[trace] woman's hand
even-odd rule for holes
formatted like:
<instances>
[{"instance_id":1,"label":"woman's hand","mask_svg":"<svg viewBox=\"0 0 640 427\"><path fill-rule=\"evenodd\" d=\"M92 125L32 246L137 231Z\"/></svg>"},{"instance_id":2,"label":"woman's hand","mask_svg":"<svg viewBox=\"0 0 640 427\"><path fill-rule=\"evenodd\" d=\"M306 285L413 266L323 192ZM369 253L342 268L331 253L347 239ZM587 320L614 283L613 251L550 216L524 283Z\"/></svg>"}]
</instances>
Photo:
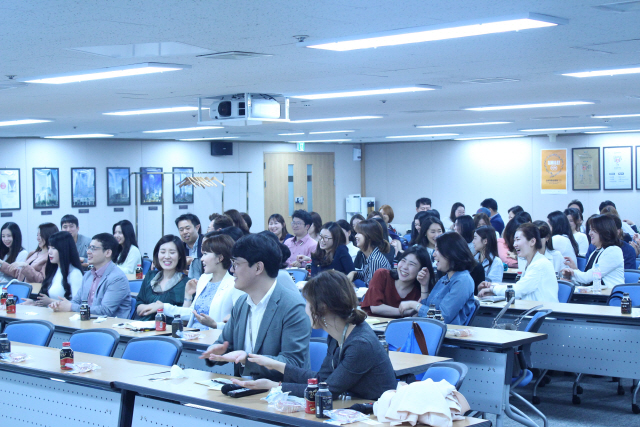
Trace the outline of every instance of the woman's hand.
<instances>
[{"instance_id":1,"label":"woman's hand","mask_svg":"<svg viewBox=\"0 0 640 427\"><path fill-rule=\"evenodd\" d=\"M161 302L157 301L157 302L150 304L143 304L139 305L136 311L139 316L147 316L156 313L159 308L163 308L164 304Z\"/></svg>"},{"instance_id":2,"label":"woman's hand","mask_svg":"<svg viewBox=\"0 0 640 427\"><path fill-rule=\"evenodd\" d=\"M419 272L417 276L417 280L420 284L423 289L428 287L428 284L430 279L430 275L429 270L425 267L419 271Z\"/></svg>"},{"instance_id":3,"label":"woman's hand","mask_svg":"<svg viewBox=\"0 0 640 427\"><path fill-rule=\"evenodd\" d=\"M484 288L480 290L479 289L478 296L480 298L482 298L486 296L494 296L493 289L492 291L491 287L487 287L489 288Z\"/></svg>"},{"instance_id":4,"label":"woman's hand","mask_svg":"<svg viewBox=\"0 0 640 427\"><path fill-rule=\"evenodd\" d=\"M312 261L310 257L303 255L298 255L297 258L297 262L300 264L305 263L309 263Z\"/></svg>"},{"instance_id":5,"label":"woman's hand","mask_svg":"<svg viewBox=\"0 0 640 427\"><path fill-rule=\"evenodd\" d=\"M54 300L48 296L44 294L40 293L37 298L37 301L33 302L38 306L42 306L45 307L54 302Z\"/></svg>"},{"instance_id":6,"label":"woman's hand","mask_svg":"<svg viewBox=\"0 0 640 427\"><path fill-rule=\"evenodd\" d=\"M403 252L402 245L402 244L399 240L395 239L391 241L391 246L395 248L395 252L396 254L401 253Z\"/></svg>"},{"instance_id":7,"label":"woman's hand","mask_svg":"<svg viewBox=\"0 0 640 427\"><path fill-rule=\"evenodd\" d=\"M286 364L282 362L276 360L265 356L254 354L249 354L247 361L252 362L271 370L275 370L279 372L284 374Z\"/></svg>"},{"instance_id":8,"label":"woman's hand","mask_svg":"<svg viewBox=\"0 0 640 427\"><path fill-rule=\"evenodd\" d=\"M575 261L573 261L573 259L569 257L564 257L564 264L570 268L573 269L577 269L577 266Z\"/></svg>"},{"instance_id":9,"label":"woman's hand","mask_svg":"<svg viewBox=\"0 0 640 427\"><path fill-rule=\"evenodd\" d=\"M574 274L574 272L572 268L563 268L561 271L563 277L568 278L572 278Z\"/></svg>"},{"instance_id":10,"label":"woman's hand","mask_svg":"<svg viewBox=\"0 0 640 427\"><path fill-rule=\"evenodd\" d=\"M231 381L235 384L245 388L248 388L254 390L269 390L274 387L278 387L279 383L266 379L262 379L245 381L232 378Z\"/></svg>"},{"instance_id":11,"label":"woman's hand","mask_svg":"<svg viewBox=\"0 0 640 427\"><path fill-rule=\"evenodd\" d=\"M356 275L356 271L353 271L347 274L347 278L352 282L354 281Z\"/></svg>"},{"instance_id":12,"label":"woman's hand","mask_svg":"<svg viewBox=\"0 0 640 427\"><path fill-rule=\"evenodd\" d=\"M31 306L36 305L34 301L32 299L24 298L23 298L21 303L20 304L20 305L24 305Z\"/></svg>"},{"instance_id":13,"label":"woman's hand","mask_svg":"<svg viewBox=\"0 0 640 427\"><path fill-rule=\"evenodd\" d=\"M484 281L478 285L478 291L485 289L491 289L493 283Z\"/></svg>"},{"instance_id":14,"label":"woman's hand","mask_svg":"<svg viewBox=\"0 0 640 427\"><path fill-rule=\"evenodd\" d=\"M301 266L300 262L296 261L295 261L290 264L290 268L300 268Z\"/></svg>"},{"instance_id":15,"label":"woman's hand","mask_svg":"<svg viewBox=\"0 0 640 427\"><path fill-rule=\"evenodd\" d=\"M199 314L194 310L193 312L196 319L199 323L212 329L216 329L217 328L217 324L215 320L206 314L202 313L203 314Z\"/></svg>"},{"instance_id":16,"label":"woman's hand","mask_svg":"<svg viewBox=\"0 0 640 427\"><path fill-rule=\"evenodd\" d=\"M626 223L630 226L632 226L636 224L632 221L627 219L625 219L622 221Z\"/></svg>"},{"instance_id":17,"label":"woman's hand","mask_svg":"<svg viewBox=\"0 0 640 427\"><path fill-rule=\"evenodd\" d=\"M418 301L404 301L402 302L401 302L398 308L401 316L403 317L412 316L412 315L417 313L417 307L419 303Z\"/></svg>"},{"instance_id":18,"label":"woman's hand","mask_svg":"<svg viewBox=\"0 0 640 427\"><path fill-rule=\"evenodd\" d=\"M196 292L197 285L198 281L197 279L192 279L187 282L187 283L185 287L185 297L190 296L188 297L193 296Z\"/></svg>"},{"instance_id":19,"label":"woman's hand","mask_svg":"<svg viewBox=\"0 0 640 427\"><path fill-rule=\"evenodd\" d=\"M239 363L245 364L247 359L247 353L243 350L236 350L238 351L233 351L222 355L218 355L214 354L209 355L209 360L220 362L224 362Z\"/></svg>"}]
</instances>

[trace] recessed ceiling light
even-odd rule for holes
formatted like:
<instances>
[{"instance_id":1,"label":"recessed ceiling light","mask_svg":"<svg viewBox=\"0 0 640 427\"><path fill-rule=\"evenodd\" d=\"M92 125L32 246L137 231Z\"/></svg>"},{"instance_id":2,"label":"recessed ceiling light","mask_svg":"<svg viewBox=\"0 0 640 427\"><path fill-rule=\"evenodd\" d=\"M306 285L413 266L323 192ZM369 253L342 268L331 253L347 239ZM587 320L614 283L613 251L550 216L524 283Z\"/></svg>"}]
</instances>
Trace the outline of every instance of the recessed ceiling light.
<instances>
[{"instance_id":1,"label":"recessed ceiling light","mask_svg":"<svg viewBox=\"0 0 640 427\"><path fill-rule=\"evenodd\" d=\"M177 112L194 111L198 111L198 107L184 106L179 107L172 107L162 108L146 109L136 110L122 111L103 113L103 115L114 115L119 116L138 115L147 114L166 113Z\"/></svg>"},{"instance_id":2,"label":"recessed ceiling light","mask_svg":"<svg viewBox=\"0 0 640 427\"><path fill-rule=\"evenodd\" d=\"M452 136L456 136L460 134L454 133L442 133L440 134L436 134L414 135L410 135L392 136L388 136L385 138L392 139L397 139L416 138L430 138L437 137Z\"/></svg>"},{"instance_id":3,"label":"recessed ceiling light","mask_svg":"<svg viewBox=\"0 0 640 427\"><path fill-rule=\"evenodd\" d=\"M638 114L631 114L611 115L594 115L590 117L595 118L601 118L605 119L606 118L616 118L635 117L640 117L640 113L636 113Z\"/></svg>"},{"instance_id":4,"label":"recessed ceiling light","mask_svg":"<svg viewBox=\"0 0 640 427\"><path fill-rule=\"evenodd\" d=\"M522 129L518 131L525 132L541 132L564 131L582 130L595 129L604 129L609 127L607 126L584 126L580 127L570 127L556 128L534 129Z\"/></svg>"},{"instance_id":5,"label":"recessed ceiling light","mask_svg":"<svg viewBox=\"0 0 640 427\"><path fill-rule=\"evenodd\" d=\"M473 140L496 139L511 138L515 138L524 137L528 135L507 135L505 136L498 136L480 137L470 138L472 137L458 138L455 139L456 141Z\"/></svg>"},{"instance_id":6,"label":"recessed ceiling light","mask_svg":"<svg viewBox=\"0 0 640 427\"><path fill-rule=\"evenodd\" d=\"M221 129L224 127L220 126L200 126L198 127L179 128L173 129L156 130L150 131L144 131L141 133L169 133L173 132L194 131L202 130L217 129Z\"/></svg>"},{"instance_id":7,"label":"recessed ceiling light","mask_svg":"<svg viewBox=\"0 0 640 427\"><path fill-rule=\"evenodd\" d=\"M562 73L562 75L567 76L582 78L587 77L610 76L630 74L636 74L640 73L640 69L639 65L634 67L622 68L616 69L598 70L581 72L567 73Z\"/></svg>"},{"instance_id":8,"label":"recessed ceiling light","mask_svg":"<svg viewBox=\"0 0 640 427\"><path fill-rule=\"evenodd\" d=\"M287 133L277 134L280 136L290 136L299 135L303 135L306 133L302 132L298 132L296 133Z\"/></svg>"},{"instance_id":9,"label":"recessed ceiling light","mask_svg":"<svg viewBox=\"0 0 640 427\"><path fill-rule=\"evenodd\" d=\"M542 103L524 104L512 105L492 106L476 107L464 108L464 110L475 111L495 111L499 110L522 109L533 108L556 107L569 106L594 104L594 102L588 101L569 101L567 102L558 102Z\"/></svg>"},{"instance_id":10,"label":"recessed ceiling light","mask_svg":"<svg viewBox=\"0 0 640 427\"><path fill-rule=\"evenodd\" d=\"M30 78L20 80L29 83L61 84L122 77L182 70L191 68L190 65L154 63L142 63L123 66L98 69L75 72L53 75Z\"/></svg>"},{"instance_id":11,"label":"recessed ceiling light","mask_svg":"<svg viewBox=\"0 0 640 427\"><path fill-rule=\"evenodd\" d=\"M338 130L336 131L321 131L309 132L309 134L323 134L342 133L352 133L356 131L352 130Z\"/></svg>"},{"instance_id":12,"label":"recessed ceiling light","mask_svg":"<svg viewBox=\"0 0 640 427\"><path fill-rule=\"evenodd\" d=\"M321 122L344 121L356 120L373 119L379 119L384 117L382 116L353 116L351 117L347 117L327 118L315 119L295 120L291 120L290 123L304 123Z\"/></svg>"},{"instance_id":13,"label":"recessed ceiling light","mask_svg":"<svg viewBox=\"0 0 640 427\"><path fill-rule=\"evenodd\" d=\"M231 136L229 137L219 137L201 138L197 138L181 139L178 140L182 141L196 141L215 140L233 139L237 139L240 137L235 136Z\"/></svg>"},{"instance_id":14,"label":"recessed ceiling light","mask_svg":"<svg viewBox=\"0 0 640 427\"><path fill-rule=\"evenodd\" d=\"M23 120L18 120L0 121L0 126L8 126L17 125L34 124L41 123L52 122L52 120L47 120L27 119L21 119Z\"/></svg>"},{"instance_id":15,"label":"recessed ceiling light","mask_svg":"<svg viewBox=\"0 0 640 427\"><path fill-rule=\"evenodd\" d=\"M415 128L441 128L456 127L479 126L489 125L508 124L514 122L508 121L500 121L496 122L491 122L469 123L454 124L436 125L416 125Z\"/></svg>"},{"instance_id":16,"label":"recessed ceiling light","mask_svg":"<svg viewBox=\"0 0 640 427\"><path fill-rule=\"evenodd\" d=\"M640 132L640 129L633 129L631 130L618 130L598 131L593 131L583 132L586 134L595 134L614 133L629 133Z\"/></svg>"},{"instance_id":17,"label":"recessed ceiling light","mask_svg":"<svg viewBox=\"0 0 640 427\"><path fill-rule=\"evenodd\" d=\"M90 138L105 138L112 137L115 135L109 134L78 134L74 135L70 135L50 136L46 136L43 138L50 139L69 139Z\"/></svg>"},{"instance_id":18,"label":"recessed ceiling light","mask_svg":"<svg viewBox=\"0 0 640 427\"><path fill-rule=\"evenodd\" d=\"M352 140L350 139L329 139L325 140L314 140L288 141L286 142L293 143L306 143L325 142L347 142Z\"/></svg>"},{"instance_id":19,"label":"recessed ceiling light","mask_svg":"<svg viewBox=\"0 0 640 427\"><path fill-rule=\"evenodd\" d=\"M379 89L368 90L352 91L305 95L300 95L290 96L293 98L299 98L312 100L336 98L351 97L374 95L403 93L434 90L441 88L436 86L429 86L425 85L421 87L405 87L401 88Z\"/></svg>"}]
</instances>

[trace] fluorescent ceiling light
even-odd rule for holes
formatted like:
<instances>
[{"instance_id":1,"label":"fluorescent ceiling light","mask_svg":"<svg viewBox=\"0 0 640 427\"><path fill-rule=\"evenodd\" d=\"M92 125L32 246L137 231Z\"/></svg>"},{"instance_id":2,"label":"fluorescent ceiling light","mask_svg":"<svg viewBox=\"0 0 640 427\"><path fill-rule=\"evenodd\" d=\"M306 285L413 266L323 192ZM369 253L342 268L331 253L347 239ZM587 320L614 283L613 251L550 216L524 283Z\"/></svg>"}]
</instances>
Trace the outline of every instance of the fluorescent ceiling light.
<instances>
[{"instance_id":1,"label":"fluorescent ceiling light","mask_svg":"<svg viewBox=\"0 0 640 427\"><path fill-rule=\"evenodd\" d=\"M277 134L280 136L290 136L299 135L303 135L306 133L302 132L298 132L296 133L287 133Z\"/></svg>"},{"instance_id":2,"label":"fluorescent ceiling light","mask_svg":"<svg viewBox=\"0 0 640 427\"><path fill-rule=\"evenodd\" d=\"M577 130L600 129L604 129L609 127L607 126L585 126L581 127L570 127L556 128L534 129L522 129L518 131L525 132L540 132L563 131Z\"/></svg>"},{"instance_id":3,"label":"fluorescent ceiling light","mask_svg":"<svg viewBox=\"0 0 640 427\"><path fill-rule=\"evenodd\" d=\"M29 83L61 84L122 77L157 73L187 69L192 67L189 65L154 63L142 63L123 66L82 71L53 75L43 76L20 80Z\"/></svg>"},{"instance_id":4,"label":"fluorescent ceiling light","mask_svg":"<svg viewBox=\"0 0 640 427\"><path fill-rule=\"evenodd\" d=\"M472 140L494 139L515 138L524 137L527 135L509 135L505 136L498 136L480 137L470 138L472 137L459 138L454 139L457 141Z\"/></svg>"},{"instance_id":5,"label":"fluorescent ceiling light","mask_svg":"<svg viewBox=\"0 0 640 427\"><path fill-rule=\"evenodd\" d=\"M105 138L112 137L115 135L109 134L78 134L74 135L70 135L50 136L46 136L43 138L52 139L68 139L89 138Z\"/></svg>"},{"instance_id":6,"label":"fluorescent ceiling light","mask_svg":"<svg viewBox=\"0 0 640 427\"><path fill-rule=\"evenodd\" d=\"M422 87L405 87L401 88L379 89L369 90L351 91L320 94L302 95L291 96L291 98L301 98L310 100L314 100L334 98L352 97L373 95L405 93L409 92L426 91L438 89L440 88L436 86L426 86Z\"/></svg>"},{"instance_id":7,"label":"fluorescent ceiling light","mask_svg":"<svg viewBox=\"0 0 640 427\"><path fill-rule=\"evenodd\" d=\"M500 121L496 122L492 122L470 123L453 124L439 125L416 125L415 128L442 128L457 127L478 126L489 125L508 124L514 122L508 121Z\"/></svg>"},{"instance_id":8,"label":"fluorescent ceiling light","mask_svg":"<svg viewBox=\"0 0 640 427\"><path fill-rule=\"evenodd\" d=\"M173 132L194 131L202 130L215 129L221 129L224 127L220 126L201 126L199 127L180 128L172 129L157 130L149 131L144 131L141 133L168 133Z\"/></svg>"},{"instance_id":9,"label":"fluorescent ceiling light","mask_svg":"<svg viewBox=\"0 0 640 427\"><path fill-rule=\"evenodd\" d=\"M182 141L194 141L217 140L232 139L236 139L240 137L235 136L231 136L229 137L219 137L201 138L197 138L181 139L178 140Z\"/></svg>"},{"instance_id":10,"label":"fluorescent ceiling light","mask_svg":"<svg viewBox=\"0 0 640 427\"><path fill-rule=\"evenodd\" d=\"M114 115L119 116L138 115L147 114L166 113L177 112L194 111L198 111L198 107L184 106L180 107L171 107L150 109L134 110L122 111L103 113L103 115Z\"/></svg>"},{"instance_id":11,"label":"fluorescent ceiling light","mask_svg":"<svg viewBox=\"0 0 640 427\"><path fill-rule=\"evenodd\" d=\"M416 135L412 135L392 136L388 136L385 138L392 139L396 139L415 138L428 138L435 137L452 136L456 136L460 134L452 133L443 133L441 134L436 134Z\"/></svg>"},{"instance_id":12,"label":"fluorescent ceiling light","mask_svg":"<svg viewBox=\"0 0 640 427\"><path fill-rule=\"evenodd\" d=\"M365 36L328 40L324 42L309 42L300 44L309 48L339 51L347 51L359 49L373 48L458 38L531 29L554 26L569 23L564 19L532 13L528 13L517 17L495 18L491 20L479 20L471 22L465 22L426 27L414 28L410 30L405 29L373 34Z\"/></svg>"},{"instance_id":13,"label":"fluorescent ceiling light","mask_svg":"<svg viewBox=\"0 0 640 427\"><path fill-rule=\"evenodd\" d=\"M353 116L351 117L345 117L329 118L315 119L295 120L291 120L290 123L304 123L321 122L344 121L354 120L375 119L379 119L384 117L382 116Z\"/></svg>"},{"instance_id":14,"label":"fluorescent ceiling light","mask_svg":"<svg viewBox=\"0 0 640 427\"><path fill-rule=\"evenodd\" d=\"M631 114L611 115L594 115L590 117L594 118L617 118L636 117L640 117L640 113L636 114Z\"/></svg>"},{"instance_id":15,"label":"fluorescent ceiling light","mask_svg":"<svg viewBox=\"0 0 640 427\"><path fill-rule=\"evenodd\" d=\"M295 143L307 143L326 142L347 142L352 140L350 139L328 139L326 140L313 140L293 141L288 141L286 142Z\"/></svg>"},{"instance_id":16,"label":"fluorescent ceiling light","mask_svg":"<svg viewBox=\"0 0 640 427\"><path fill-rule=\"evenodd\" d=\"M475 111L494 111L499 110L522 109L533 108L554 107L584 105L594 104L594 102L588 101L570 101L566 102L557 102L543 103L523 104L513 105L491 106L464 108L464 110Z\"/></svg>"},{"instance_id":17,"label":"fluorescent ceiling light","mask_svg":"<svg viewBox=\"0 0 640 427\"><path fill-rule=\"evenodd\" d=\"M580 72L568 73L564 73L561 75L581 78L586 77L611 76L619 75L632 74L636 74L640 73L640 67L636 66L637 67L623 68L615 69L599 70Z\"/></svg>"},{"instance_id":18,"label":"fluorescent ceiling light","mask_svg":"<svg viewBox=\"0 0 640 427\"><path fill-rule=\"evenodd\" d=\"M52 122L52 120L47 120L25 119L21 119L23 120L18 120L0 121L0 126L25 125L23 124L35 124L39 123Z\"/></svg>"},{"instance_id":19,"label":"fluorescent ceiling light","mask_svg":"<svg viewBox=\"0 0 640 427\"><path fill-rule=\"evenodd\" d=\"M309 132L309 134L324 134L341 133L352 133L356 131L352 130L338 130L336 131L323 131Z\"/></svg>"},{"instance_id":20,"label":"fluorescent ceiling light","mask_svg":"<svg viewBox=\"0 0 640 427\"><path fill-rule=\"evenodd\" d=\"M640 129L634 129L632 130L618 130L598 131L593 131L583 132L586 134L595 134L614 133L629 133L640 132Z\"/></svg>"}]
</instances>

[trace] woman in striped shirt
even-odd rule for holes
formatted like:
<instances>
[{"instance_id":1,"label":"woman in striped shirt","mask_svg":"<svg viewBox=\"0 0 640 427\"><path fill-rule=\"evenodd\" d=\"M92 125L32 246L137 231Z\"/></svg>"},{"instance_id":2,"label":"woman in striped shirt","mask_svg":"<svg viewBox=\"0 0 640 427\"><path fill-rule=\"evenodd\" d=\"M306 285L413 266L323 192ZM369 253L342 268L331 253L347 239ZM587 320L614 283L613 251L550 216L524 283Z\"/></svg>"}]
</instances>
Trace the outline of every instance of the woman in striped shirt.
<instances>
[{"instance_id":1,"label":"woman in striped shirt","mask_svg":"<svg viewBox=\"0 0 640 427\"><path fill-rule=\"evenodd\" d=\"M379 222L374 219L368 219L357 224L355 228L357 233L355 237L357 246L364 255L364 259L362 269L349 273L348 277L358 287L368 286L368 284L376 270L381 269L391 269L391 266L384 254L390 251L390 245L384 238L384 233L382 227Z\"/></svg>"}]
</instances>

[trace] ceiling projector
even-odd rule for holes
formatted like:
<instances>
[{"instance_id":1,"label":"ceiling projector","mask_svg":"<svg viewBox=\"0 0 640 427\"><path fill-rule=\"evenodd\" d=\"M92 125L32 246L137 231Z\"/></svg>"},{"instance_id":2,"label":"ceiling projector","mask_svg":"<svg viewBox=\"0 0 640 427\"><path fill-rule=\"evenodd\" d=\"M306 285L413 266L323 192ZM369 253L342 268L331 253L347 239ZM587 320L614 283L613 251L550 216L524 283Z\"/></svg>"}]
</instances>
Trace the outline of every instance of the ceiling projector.
<instances>
[{"instance_id":1,"label":"ceiling projector","mask_svg":"<svg viewBox=\"0 0 640 427\"><path fill-rule=\"evenodd\" d=\"M270 95L262 94L252 94L253 96L247 97L244 93L232 95L225 95L214 101L209 108L209 117L213 120L246 119L244 118L259 119L280 119L281 113L281 104Z\"/></svg>"}]
</instances>

